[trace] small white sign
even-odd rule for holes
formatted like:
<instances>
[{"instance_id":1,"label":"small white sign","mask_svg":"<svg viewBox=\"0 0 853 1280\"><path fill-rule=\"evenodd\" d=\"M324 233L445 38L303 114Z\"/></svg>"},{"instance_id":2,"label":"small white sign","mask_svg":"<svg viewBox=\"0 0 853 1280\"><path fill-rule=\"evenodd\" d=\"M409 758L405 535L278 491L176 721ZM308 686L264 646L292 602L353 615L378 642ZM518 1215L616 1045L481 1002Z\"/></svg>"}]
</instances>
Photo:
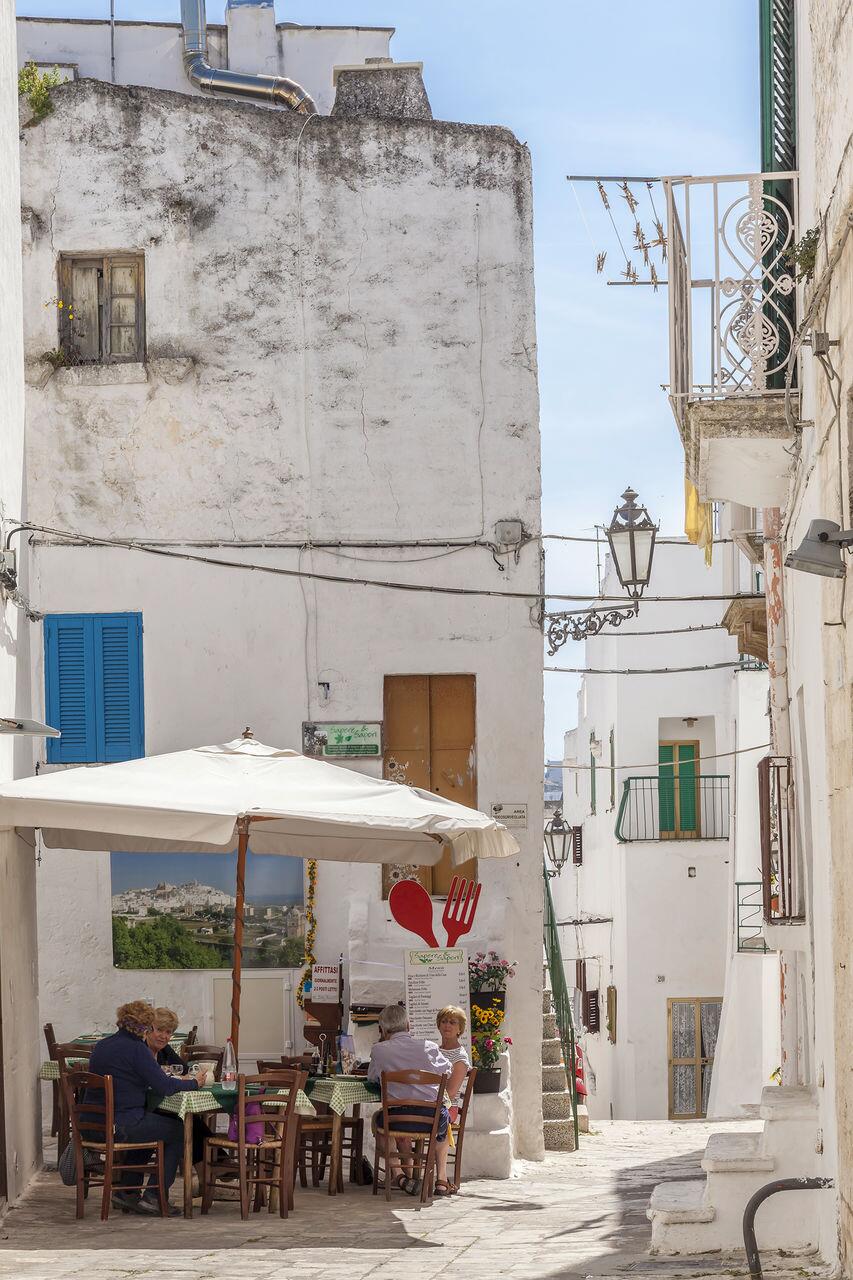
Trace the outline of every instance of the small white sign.
<instances>
[{"instance_id":1,"label":"small white sign","mask_svg":"<svg viewBox=\"0 0 853 1280\"><path fill-rule=\"evenodd\" d=\"M526 803L492 803L492 817L509 829L526 829L528 824Z\"/></svg>"},{"instance_id":2,"label":"small white sign","mask_svg":"<svg viewBox=\"0 0 853 1280\"><path fill-rule=\"evenodd\" d=\"M312 968L312 984L310 994L311 1003L340 1003L340 971L338 965L325 965L315 964Z\"/></svg>"},{"instance_id":3,"label":"small white sign","mask_svg":"<svg viewBox=\"0 0 853 1280\"><path fill-rule=\"evenodd\" d=\"M467 1026L461 1041L471 1052L468 956L464 948L442 948L419 951L405 950L406 1007L413 1036L441 1043L436 1021L438 1012L444 1007L450 1005L461 1007L466 1014Z\"/></svg>"}]
</instances>

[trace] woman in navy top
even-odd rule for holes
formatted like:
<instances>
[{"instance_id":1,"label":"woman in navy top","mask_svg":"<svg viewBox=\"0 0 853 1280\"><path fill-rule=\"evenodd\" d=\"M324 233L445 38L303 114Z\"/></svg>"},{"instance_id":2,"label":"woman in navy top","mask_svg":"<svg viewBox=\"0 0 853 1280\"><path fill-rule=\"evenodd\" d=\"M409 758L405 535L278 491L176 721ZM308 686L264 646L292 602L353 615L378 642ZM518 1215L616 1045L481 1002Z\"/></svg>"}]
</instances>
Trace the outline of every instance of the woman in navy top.
<instances>
[{"instance_id":1,"label":"woman in navy top","mask_svg":"<svg viewBox=\"0 0 853 1280\"><path fill-rule=\"evenodd\" d=\"M162 1141L164 1145L164 1181L167 1195L175 1179L183 1145L183 1125L176 1117L145 1111L148 1090L159 1096L169 1096L179 1091L199 1089L207 1080L203 1074L194 1078L166 1075L146 1043L146 1037L155 1023L155 1010L147 1001L135 1001L120 1006L116 1013L117 1032L95 1044L89 1060L89 1071L99 1075L110 1075L113 1081L115 1137L122 1142ZM127 1189L114 1194L113 1203L116 1208L148 1215L160 1214L156 1186L156 1166L151 1172L146 1190L142 1195L143 1170L137 1171L127 1170L122 1174L120 1186ZM124 1152L124 1163L144 1165L151 1159L151 1151ZM171 1216L179 1216L180 1210L171 1208Z\"/></svg>"}]
</instances>

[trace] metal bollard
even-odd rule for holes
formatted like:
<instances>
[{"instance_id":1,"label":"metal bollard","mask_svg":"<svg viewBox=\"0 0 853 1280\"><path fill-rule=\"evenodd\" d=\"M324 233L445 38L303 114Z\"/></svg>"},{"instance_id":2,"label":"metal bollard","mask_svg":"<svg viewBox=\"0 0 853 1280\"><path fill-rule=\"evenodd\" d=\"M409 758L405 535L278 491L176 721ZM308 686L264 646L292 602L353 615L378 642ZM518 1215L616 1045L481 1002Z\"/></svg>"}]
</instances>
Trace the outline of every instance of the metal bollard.
<instances>
[{"instance_id":1,"label":"metal bollard","mask_svg":"<svg viewBox=\"0 0 853 1280\"><path fill-rule=\"evenodd\" d=\"M833 1179L821 1177L801 1177L795 1178L780 1179L766 1184L753 1194L746 1207L743 1217L743 1235L747 1261L751 1280L762 1280L762 1268L755 1235L755 1215L761 1204L770 1196L781 1191L820 1189L834 1186Z\"/></svg>"}]
</instances>

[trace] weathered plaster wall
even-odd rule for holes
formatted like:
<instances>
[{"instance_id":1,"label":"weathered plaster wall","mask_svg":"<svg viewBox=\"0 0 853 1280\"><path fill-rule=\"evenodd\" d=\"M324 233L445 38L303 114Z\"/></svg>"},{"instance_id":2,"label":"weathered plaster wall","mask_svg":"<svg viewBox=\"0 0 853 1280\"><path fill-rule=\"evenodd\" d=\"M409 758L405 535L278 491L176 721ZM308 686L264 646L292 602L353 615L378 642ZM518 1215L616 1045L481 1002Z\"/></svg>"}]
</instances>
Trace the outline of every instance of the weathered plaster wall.
<instances>
[{"instance_id":1,"label":"weathered plaster wall","mask_svg":"<svg viewBox=\"0 0 853 1280\"><path fill-rule=\"evenodd\" d=\"M37 1098L37 980L34 859L11 832L0 832L0 1006L2 1013L3 1078L8 1193L11 1200L22 1192L41 1158ZM0 424L0 513L4 521L22 514L24 498L23 469L24 403L22 331L20 311L21 291L18 133L13 0L0 0L0 261L4 303L0 311L0 398L4 407ZM0 714L29 714L28 633L20 613L8 599L0 596ZM0 778L8 779L25 770L29 748L18 739L0 737Z\"/></svg>"},{"instance_id":2,"label":"weathered plaster wall","mask_svg":"<svg viewBox=\"0 0 853 1280\"><path fill-rule=\"evenodd\" d=\"M228 26L208 24L209 58L212 66L287 76L304 85L322 114L327 114L334 100L333 68L339 65L361 64L370 57L388 57L392 28L348 27L302 27L279 23L268 34L267 49L260 57L247 56L243 27L247 20L245 12L236 11L240 28L231 38L230 58ZM110 23L102 20L21 17L17 23L19 65L31 60L43 65L70 64L77 66L79 76L111 81ZM200 91L190 84L184 71L182 59L182 29L178 23L117 22L115 29L116 83L142 85L200 97Z\"/></svg>"},{"instance_id":3,"label":"weathered plaster wall","mask_svg":"<svg viewBox=\"0 0 853 1280\"><path fill-rule=\"evenodd\" d=\"M55 115L26 134L23 193L34 234L25 251L32 518L98 535L169 540L292 540L304 548L243 550L253 562L349 576L537 593L540 561L534 544L499 571L489 549L323 552L312 540L491 538L495 520L513 516L538 533L539 478L529 156L507 131L435 123L357 119L305 121L231 103L81 82L57 90ZM231 738L249 723L261 740L298 745L303 718L381 718L384 674L452 671L476 674L479 804L525 802L530 813L519 860L481 869L485 889L472 947L491 943L520 965L509 1003L517 1151L541 1156L541 635L530 619L529 601L398 593L203 567L132 552L39 546L32 595L46 611L143 610L147 752ZM55 320L42 303L54 294L56 252L99 246L145 251L148 364L119 371L63 371L44 382L39 354L56 345ZM129 977L111 970L105 862L59 854L46 859L40 884L44 1008L86 1021L112 1006ZM403 937L380 901L378 868L320 868L318 953L400 962ZM52 930L72 878L98 988L68 982L67 936ZM330 682L330 701L319 702L320 680ZM36 688L44 688L40 652L35 665ZM237 559L233 547L211 553Z\"/></svg>"}]
</instances>

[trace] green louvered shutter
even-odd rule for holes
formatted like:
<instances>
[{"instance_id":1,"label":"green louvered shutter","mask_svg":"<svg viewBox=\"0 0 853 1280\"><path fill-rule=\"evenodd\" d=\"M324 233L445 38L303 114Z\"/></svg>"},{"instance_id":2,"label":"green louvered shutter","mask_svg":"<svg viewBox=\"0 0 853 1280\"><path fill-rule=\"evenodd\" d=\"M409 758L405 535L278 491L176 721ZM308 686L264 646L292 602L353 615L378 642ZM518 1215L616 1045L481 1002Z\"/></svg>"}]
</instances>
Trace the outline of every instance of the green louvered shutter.
<instances>
[{"instance_id":1,"label":"green louvered shutter","mask_svg":"<svg viewBox=\"0 0 853 1280\"><path fill-rule=\"evenodd\" d=\"M659 801L659 829L662 837L674 835L676 829L675 810L675 787L674 746L667 744L659 744L659 777L658 781Z\"/></svg>"},{"instance_id":2,"label":"green louvered shutter","mask_svg":"<svg viewBox=\"0 0 853 1280\"><path fill-rule=\"evenodd\" d=\"M763 172L793 171L797 168L796 146L796 93L794 0L760 0L761 142L761 163Z\"/></svg>"},{"instance_id":3,"label":"green louvered shutter","mask_svg":"<svg viewBox=\"0 0 853 1280\"><path fill-rule=\"evenodd\" d=\"M681 835L694 835L698 833L698 784L696 754L696 747L692 744L680 744L677 749L678 753L678 828Z\"/></svg>"}]
</instances>

